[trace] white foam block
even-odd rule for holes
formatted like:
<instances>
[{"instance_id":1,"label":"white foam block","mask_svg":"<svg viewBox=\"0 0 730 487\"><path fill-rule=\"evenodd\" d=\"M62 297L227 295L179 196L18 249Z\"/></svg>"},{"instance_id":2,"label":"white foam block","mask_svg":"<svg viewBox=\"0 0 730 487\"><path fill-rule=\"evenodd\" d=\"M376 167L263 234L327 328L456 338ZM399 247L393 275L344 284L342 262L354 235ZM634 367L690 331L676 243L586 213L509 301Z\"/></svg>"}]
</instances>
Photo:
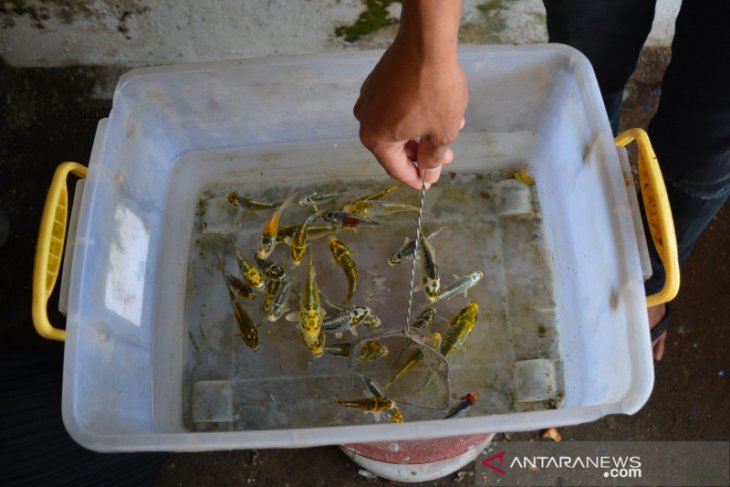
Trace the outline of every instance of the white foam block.
<instances>
[{"instance_id":1,"label":"white foam block","mask_svg":"<svg viewBox=\"0 0 730 487\"><path fill-rule=\"evenodd\" d=\"M555 366L553 361L548 359L534 359L515 362L514 367L515 401L520 402L529 402L542 401L554 398L556 394Z\"/></svg>"},{"instance_id":2,"label":"white foam block","mask_svg":"<svg viewBox=\"0 0 730 487\"><path fill-rule=\"evenodd\" d=\"M211 380L209 381L201 381L194 383L192 391L192 402L191 419L193 423L228 422L232 421L232 391L229 380Z\"/></svg>"}]
</instances>

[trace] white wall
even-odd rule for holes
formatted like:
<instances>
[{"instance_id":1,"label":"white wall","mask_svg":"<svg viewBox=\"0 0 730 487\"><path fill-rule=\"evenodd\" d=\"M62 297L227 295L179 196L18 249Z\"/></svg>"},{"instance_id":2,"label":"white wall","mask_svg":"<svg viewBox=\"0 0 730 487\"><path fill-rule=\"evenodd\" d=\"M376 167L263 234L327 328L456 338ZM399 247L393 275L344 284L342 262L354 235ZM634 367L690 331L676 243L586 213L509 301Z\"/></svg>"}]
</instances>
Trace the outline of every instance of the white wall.
<instances>
[{"instance_id":1,"label":"white wall","mask_svg":"<svg viewBox=\"0 0 730 487\"><path fill-rule=\"evenodd\" d=\"M353 24L365 5L363 0L84 0L71 1L31 0L15 2L0 0L0 57L13 66L108 65L148 65L291 54L299 54L386 46L395 31L394 26L382 29L351 44L334 35L336 26ZM544 11L541 0L464 0L462 24L465 38L471 42L495 43L545 42ZM653 44L669 44L673 31L673 23L681 0L658 0L656 21L649 42ZM401 6L394 4L389 9L392 16L397 19ZM478 9L478 5L490 5L488 9Z\"/></svg>"}]
</instances>

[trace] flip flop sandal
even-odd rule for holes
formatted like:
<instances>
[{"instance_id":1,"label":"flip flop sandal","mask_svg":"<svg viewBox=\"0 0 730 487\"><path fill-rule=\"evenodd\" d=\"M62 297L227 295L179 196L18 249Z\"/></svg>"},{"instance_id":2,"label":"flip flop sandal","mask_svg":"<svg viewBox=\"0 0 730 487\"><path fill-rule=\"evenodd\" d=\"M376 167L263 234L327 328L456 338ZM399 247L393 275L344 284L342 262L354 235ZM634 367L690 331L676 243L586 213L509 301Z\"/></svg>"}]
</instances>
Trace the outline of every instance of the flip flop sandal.
<instances>
[{"instance_id":1,"label":"flip flop sandal","mask_svg":"<svg viewBox=\"0 0 730 487\"><path fill-rule=\"evenodd\" d=\"M658 324L650 331L651 341L652 343L662 335L667 329L669 324L670 312L670 307L667 303L664 315Z\"/></svg>"}]
</instances>

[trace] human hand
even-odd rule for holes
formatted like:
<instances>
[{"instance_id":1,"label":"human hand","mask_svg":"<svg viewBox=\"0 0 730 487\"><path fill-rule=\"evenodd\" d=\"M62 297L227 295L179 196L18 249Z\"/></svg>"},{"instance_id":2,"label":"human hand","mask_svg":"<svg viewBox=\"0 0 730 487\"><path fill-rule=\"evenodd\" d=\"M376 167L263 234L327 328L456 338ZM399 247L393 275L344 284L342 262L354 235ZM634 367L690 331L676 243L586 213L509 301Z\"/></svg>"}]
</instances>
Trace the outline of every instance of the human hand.
<instances>
[{"instance_id":1,"label":"human hand","mask_svg":"<svg viewBox=\"0 0 730 487\"><path fill-rule=\"evenodd\" d=\"M450 164L455 156L449 146L457 137L464 123L463 117L468 101L467 80L456 56L456 41L461 2L445 2L438 0L434 3L427 1L405 2L399 34L364 83L354 109L355 116L360 122L360 137L362 142L373 154L390 176L414 188L421 189L421 175L428 185L438 180L443 164ZM419 170L410 162L417 161Z\"/></svg>"}]
</instances>

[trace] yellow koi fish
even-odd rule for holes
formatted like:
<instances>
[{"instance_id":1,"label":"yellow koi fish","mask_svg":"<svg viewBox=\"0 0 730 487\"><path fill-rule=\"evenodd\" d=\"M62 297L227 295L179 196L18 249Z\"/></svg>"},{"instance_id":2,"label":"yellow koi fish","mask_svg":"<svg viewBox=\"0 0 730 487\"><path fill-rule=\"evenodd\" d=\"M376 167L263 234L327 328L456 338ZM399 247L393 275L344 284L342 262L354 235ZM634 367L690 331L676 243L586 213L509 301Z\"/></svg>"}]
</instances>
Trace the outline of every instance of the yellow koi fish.
<instances>
[{"instance_id":1,"label":"yellow koi fish","mask_svg":"<svg viewBox=\"0 0 730 487\"><path fill-rule=\"evenodd\" d=\"M367 387L365 391L366 394L371 394L376 397L384 398L385 396L382 387L373 379L367 376L363 377ZM404 413L396 406L383 412L383 416L392 422L399 423L404 422ZM375 416L377 421L377 416Z\"/></svg>"},{"instance_id":2,"label":"yellow koi fish","mask_svg":"<svg viewBox=\"0 0 730 487\"><path fill-rule=\"evenodd\" d=\"M254 324L252 319L237 299L233 303L235 318L239 326L239 332L238 336L240 336L243 342L250 348L255 351L258 350L258 332L256 327ZM231 297L235 299L232 295Z\"/></svg>"},{"instance_id":3,"label":"yellow koi fish","mask_svg":"<svg viewBox=\"0 0 730 487\"><path fill-rule=\"evenodd\" d=\"M239 333L237 334L248 347L255 351L258 349L258 333L257 328L251 317L242 305L229 285L228 290L230 299L233 309L235 318L239 327Z\"/></svg>"},{"instance_id":4,"label":"yellow koi fish","mask_svg":"<svg viewBox=\"0 0 730 487\"><path fill-rule=\"evenodd\" d=\"M423 268L423 279L424 291L429 302L429 303L433 303L439 294L440 286L440 280L438 268L435 261L435 254L433 248L426 238L421 233L420 238L420 243L421 253L423 257L422 270Z\"/></svg>"},{"instance_id":5,"label":"yellow koi fish","mask_svg":"<svg viewBox=\"0 0 730 487\"><path fill-rule=\"evenodd\" d=\"M324 338L324 334L322 330L322 324L324 313L321 307L321 303L319 289L316 280L316 275L311 254L310 254L308 274L302 294L299 313L299 319L301 330L301 335L304 342L313 354L318 357L323 354Z\"/></svg>"},{"instance_id":6,"label":"yellow koi fish","mask_svg":"<svg viewBox=\"0 0 730 487\"><path fill-rule=\"evenodd\" d=\"M343 302L346 306L349 303L357 287L358 276L356 263L352 260L350 249L341 241L335 237L329 238L330 250L335 260L343 271L348 282L348 287L345 299Z\"/></svg>"},{"instance_id":7,"label":"yellow koi fish","mask_svg":"<svg viewBox=\"0 0 730 487\"><path fill-rule=\"evenodd\" d=\"M253 287L248 283L225 271L223 260L219 257L218 264L229 292L236 296L250 300L254 299L256 297L256 293Z\"/></svg>"},{"instance_id":8,"label":"yellow koi fish","mask_svg":"<svg viewBox=\"0 0 730 487\"><path fill-rule=\"evenodd\" d=\"M411 354L389 382L385 386L386 390L394 383L412 369L423 360L423 352L420 347L413 352ZM435 332L426 340L426 344L430 345L432 348L437 349L442 341L441 333Z\"/></svg>"},{"instance_id":9,"label":"yellow koi fish","mask_svg":"<svg viewBox=\"0 0 730 487\"><path fill-rule=\"evenodd\" d=\"M242 253L238 245L234 243L234 247L238 258L238 264L241 275L245 281L252 285L254 288L259 289L264 286L264 277L262 272L253 264L248 261Z\"/></svg>"},{"instance_id":10,"label":"yellow koi fish","mask_svg":"<svg viewBox=\"0 0 730 487\"><path fill-rule=\"evenodd\" d=\"M339 404L357 409L365 413L373 414L376 420L379 421L381 413L390 421L398 423L402 423L404 419L403 413L396 405L395 401L386 398L382 389L378 383L372 378L366 376L363 378L367 387L364 394L371 394L374 396L361 399L349 400L336 400Z\"/></svg>"},{"instance_id":11,"label":"yellow koi fish","mask_svg":"<svg viewBox=\"0 0 730 487\"><path fill-rule=\"evenodd\" d=\"M402 183L398 182L383 190L379 192L373 193L360 198L353 202L358 202L381 199L390 193L401 187Z\"/></svg>"},{"instance_id":12,"label":"yellow koi fish","mask_svg":"<svg viewBox=\"0 0 730 487\"><path fill-rule=\"evenodd\" d=\"M535 179L530 175L527 166L522 169L514 173L513 174L514 179L526 185L531 186L535 186Z\"/></svg>"},{"instance_id":13,"label":"yellow koi fish","mask_svg":"<svg viewBox=\"0 0 730 487\"><path fill-rule=\"evenodd\" d=\"M272 209L278 207L282 202L266 202L256 201L250 198L241 195L237 192L228 192L226 196L227 201L233 205L239 207L244 206L251 210L258 211Z\"/></svg>"},{"instance_id":14,"label":"yellow koi fish","mask_svg":"<svg viewBox=\"0 0 730 487\"><path fill-rule=\"evenodd\" d=\"M362 348L358 358L359 361L369 361L373 360L387 356L388 352L388 348L377 340L373 339L366 342Z\"/></svg>"},{"instance_id":15,"label":"yellow koi fish","mask_svg":"<svg viewBox=\"0 0 730 487\"><path fill-rule=\"evenodd\" d=\"M353 227L342 227L334 225L311 225L308 230L307 238L310 242L325 237L330 236L344 230L349 230L357 233L357 229ZM293 224L279 227L277 235L277 243L284 243L287 245L291 246L294 235L301 230L302 224Z\"/></svg>"},{"instance_id":16,"label":"yellow koi fish","mask_svg":"<svg viewBox=\"0 0 730 487\"><path fill-rule=\"evenodd\" d=\"M404 413L397 407L395 407L390 409L383 412L383 416L390 421L396 423L404 423Z\"/></svg>"},{"instance_id":17,"label":"yellow koi fish","mask_svg":"<svg viewBox=\"0 0 730 487\"><path fill-rule=\"evenodd\" d=\"M376 339L366 341L360 349L358 356L358 361L364 362L373 360L384 357L388 354L388 348L377 340ZM350 357L352 350L352 342L345 343L337 343L330 346L324 347L324 351L328 354L345 357Z\"/></svg>"},{"instance_id":18,"label":"yellow koi fish","mask_svg":"<svg viewBox=\"0 0 730 487\"><path fill-rule=\"evenodd\" d=\"M321 356L324 352L325 335L324 331L320 331L319 335L312 341L305 336L304 332L301 333L302 338L307 348L316 358Z\"/></svg>"},{"instance_id":19,"label":"yellow koi fish","mask_svg":"<svg viewBox=\"0 0 730 487\"><path fill-rule=\"evenodd\" d=\"M477 302L473 301L459 312L451 321L448 328L444 339L440 346L440 351L443 356L447 358L462 346L472 331L477 320L478 306Z\"/></svg>"},{"instance_id":20,"label":"yellow koi fish","mask_svg":"<svg viewBox=\"0 0 730 487\"><path fill-rule=\"evenodd\" d=\"M335 400L338 404L356 409L365 413L382 413L396 407L395 401L382 397L370 397L366 398L347 400Z\"/></svg>"},{"instance_id":21,"label":"yellow koi fish","mask_svg":"<svg viewBox=\"0 0 730 487\"><path fill-rule=\"evenodd\" d=\"M321 215L322 211L318 211L308 217L305 221L296 231L292 239L290 247L290 254L293 265L297 266L300 264L308 246L308 237L309 229L313 221Z\"/></svg>"},{"instance_id":22,"label":"yellow koi fish","mask_svg":"<svg viewBox=\"0 0 730 487\"><path fill-rule=\"evenodd\" d=\"M296 198L296 194L292 194L282 202L281 206L276 211L265 225L262 231L261 239L256 254L259 259L266 259L271 254L275 247L279 221L284 211Z\"/></svg>"}]
</instances>

